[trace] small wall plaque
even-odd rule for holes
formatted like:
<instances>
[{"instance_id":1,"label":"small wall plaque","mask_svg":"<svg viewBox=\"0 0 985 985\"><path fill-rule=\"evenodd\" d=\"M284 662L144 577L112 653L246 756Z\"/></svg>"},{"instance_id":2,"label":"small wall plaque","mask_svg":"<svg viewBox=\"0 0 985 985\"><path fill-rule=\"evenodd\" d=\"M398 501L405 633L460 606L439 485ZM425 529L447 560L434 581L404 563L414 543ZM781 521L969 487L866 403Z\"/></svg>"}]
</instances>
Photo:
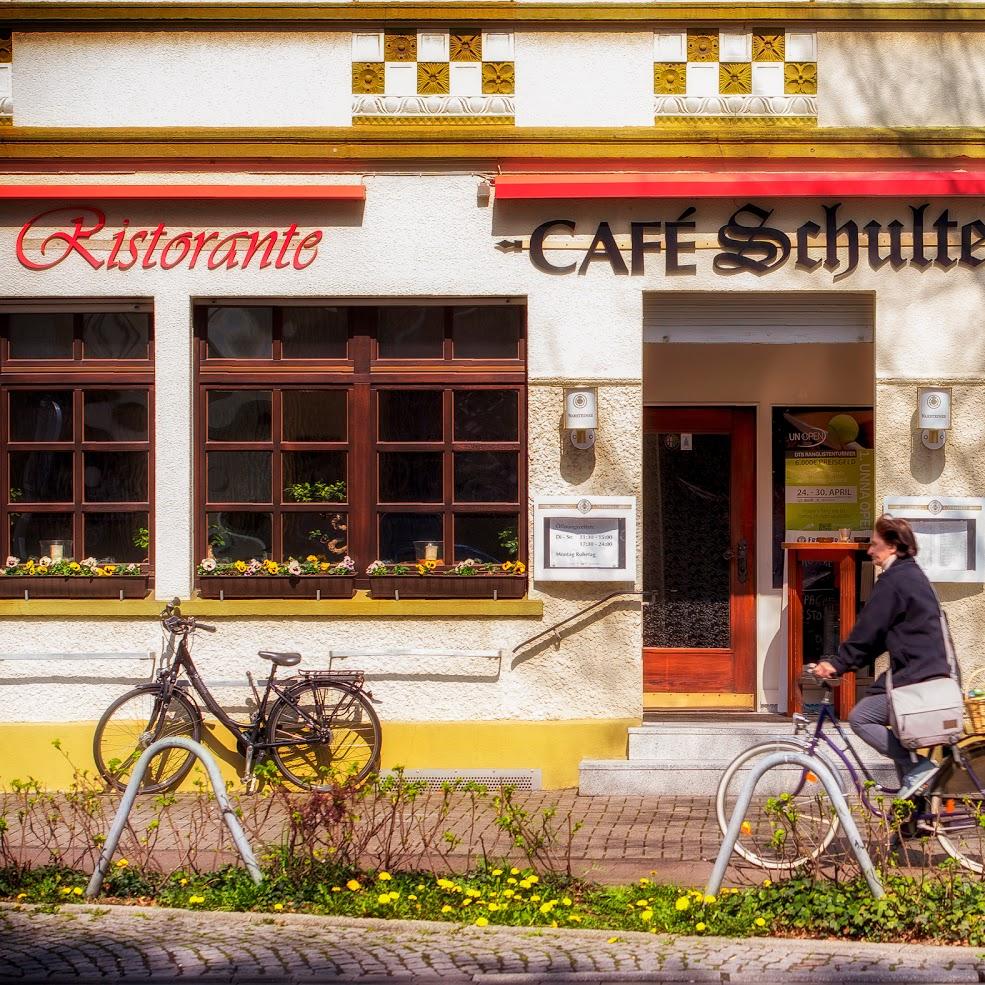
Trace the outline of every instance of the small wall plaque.
<instances>
[{"instance_id":1,"label":"small wall plaque","mask_svg":"<svg viewBox=\"0 0 985 985\"><path fill-rule=\"evenodd\" d=\"M534 577L536 581L568 581L635 582L636 566L636 501L634 497L598 497L568 496L564 497L537 497L534 504L535 548Z\"/></svg>"}]
</instances>

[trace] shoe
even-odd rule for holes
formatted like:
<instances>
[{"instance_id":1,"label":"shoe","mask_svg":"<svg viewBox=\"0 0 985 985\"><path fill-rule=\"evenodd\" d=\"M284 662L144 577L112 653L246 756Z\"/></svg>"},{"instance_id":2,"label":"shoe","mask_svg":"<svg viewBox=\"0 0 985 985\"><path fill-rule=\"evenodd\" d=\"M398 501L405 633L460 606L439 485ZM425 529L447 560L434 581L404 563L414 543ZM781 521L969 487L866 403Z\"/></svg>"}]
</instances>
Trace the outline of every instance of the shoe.
<instances>
[{"instance_id":1,"label":"shoe","mask_svg":"<svg viewBox=\"0 0 985 985\"><path fill-rule=\"evenodd\" d=\"M919 761L903 776L900 788L896 795L896 799L911 799L913 795L923 788L938 772L940 768L936 763L927 757L920 757Z\"/></svg>"}]
</instances>

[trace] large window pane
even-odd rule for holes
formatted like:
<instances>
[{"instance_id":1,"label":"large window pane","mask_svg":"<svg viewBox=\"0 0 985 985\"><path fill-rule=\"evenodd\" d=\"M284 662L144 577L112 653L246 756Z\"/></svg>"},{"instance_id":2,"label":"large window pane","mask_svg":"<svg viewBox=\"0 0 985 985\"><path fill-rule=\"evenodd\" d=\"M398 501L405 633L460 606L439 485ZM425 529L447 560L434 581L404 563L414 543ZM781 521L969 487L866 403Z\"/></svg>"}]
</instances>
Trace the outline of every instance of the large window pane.
<instances>
[{"instance_id":1,"label":"large window pane","mask_svg":"<svg viewBox=\"0 0 985 985\"><path fill-rule=\"evenodd\" d=\"M348 309L336 307L296 307L283 309L282 320L283 357L290 359L316 358L333 359L344 359L347 355L348 323Z\"/></svg>"},{"instance_id":2,"label":"large window pane","mask_svg":"<svg viewBox=\"0 0 985 985\"><path fill-rule=\"evenodd\" d=\"M505 306L478 305L453 308L452 323L453 353L455 359L515 359L518 355L518 343L521 333L524 312L521 306Z\"/></svg>"},{"instance_id":3,"label":"large window pane","mask_svg":"<svg viewBox=\"0 0 985 985\"><path fill-rule=\"evenodd\" d=\"M270 390L236 390L232 391L212 390L208 392L208 437L210 441L239 442L271 441L272 395Z\"/></svg>"},{"instance_id":4,"label":"large window pane","mask_svg":"<svg viewBox=\"0 0 985 985\"><path fill-rule=\"evenodd\" d=\"M71 503L73 499L73 476L72 472L73 456L71 452L16 452L9 455L10 473L9 499L12 504L20 502L48 502Z\"/></svg>"},{"instance_id":5,"label":"large window pane","mask_svg":"<svg viewBox=\"0 0 985 985\"><path fill-rule=\"evenodd\" d=\"M346 392L342 390L284 390L282 394L283 402L283 440L288 441L345 441L347 433Z\"/></svg>"},{"instance_id":6,"label":"large window pane","mask_svg":"<svg viewBox=\"0 0 985 985\"><path fill-rule=\"evenodd\" d=\"M284 484L284 502L345 502L347 497L345 469L346 455L342 452L287 452L283 454Z\"/></svg>"},{"instance_id":7,"label":"large window pane","mask_svg":"<svg viewBox=\"0 0 985 985\"><path fill-rule=\"evenodd\" d=\"M461 452L455 454L454 472L455 476L455 501L460 502L515 502L518 496L517 473L517 454L509 452Z\"/></svg>"},{"instance_id":8,"label":"large window pane","mask_svg":"<svg viewBox=\"0 0 985 985\"><path fill-rule=\"evenodd\" d=\"M443 351L444 327L444 309L440 307L385 306L378 309L378 341L380 358L408 359L413 358L441 358Z\"/></svg>"},{"instance_id":9,"label":"large window pane","mask_svg":"<svg viewBox=\"0 0 985 985\"><path fill-rule=\"evenodd\" d=\"M391 562L401 562L412 563L416 560L415 541L430 542L438 545L438 559L443 561L445 557L442 529L442 518L440 514L415 514L385 513L380 515L379 526L379 559Z\"/></svg>"},{"instance_id":10,"label":"large window pane","mask_svg":"<svg viewBox=\"0 0 985 985\"><path fill-rule=\"evenodd\" d=\"M70 313L24 313L10 315L8 334L10 345L10 355L12 359L71 359L73 355L73 326L74 316Z\"/></svg>"},{"instance_id":11,"label":"large window pane","mask_svg":"<svg viewBox=\"0 0 985 985\"><path fill-rule=\"evenodd\" d=\"M518 514L456 514L454 518L455 539L454 558L456 562L469 557L484 562L501 562L517 558L518 536Z\"/></svg>"},{"instance_id":12,"label":"large window pane","mask_svg":"<svg viewBox=\"0 0 985 985\"><path fill-rule=\"evenodd\" d=\"M85 546L85 555L94 557L101 561L119 563L133 563L145 560L148 550L142 545L148 526L148 515L144 512L114 513L89 513L84 516Z\"/></svg>"},{"instance_id":13,"label":"large window pane","mask_svg":"<svg viewBox=\"0 0 985 985\"><path fill-rule=\"evenodd\" d=\"M84 474L85 498L87 502L120 502L136 503L148 500L148 452L92 452L84 452Z\"/></svg>"},{"instance_id":14,"label":"large window pane","mask_svg":"<svg viewBox=\"0 0 985 985\"><path fill-rule=\"evenodd\" d=\"M246 359L272 359L273 322L271 307L217 307L207 309L207 350L209 358Z\"/></svg>"},{"instance_id":15,"label":"large window pane","mask_svg":"<svg viewBox=\"0 0 985 985\"><path fill-rule=\"evenodd\" d=\"M518 437L518 393L513 390L474 390L454 392L454 403L455 441L516 441Z\"/></svg>"},{"instance_id":16,"label":"large window pane","mask_svg":"<svg viewBox=\"0 0 985 985\"><path fill-rule=\"evenodd\" d=\"M145 441L148 437L148 390L100 390L84 392L84 441Z\"/></svg>"},{"instance_id":17,"label":"large window pane","mask_svg":"<svg viewBox=\"0 0 985 985\"><path fill-rule=\"evenodd\" d=\"M83 315L83 357L90 359L147 359L150 319L149 313L129 312L109 312L105 313L91 313Z\"/></svg>"},{"instance_id":18,"label":"large window pane","mask_svg":"<svg viewBox=\"0 0 985 985\"><path fill-rule=\"evenodd\" d=\"M210 452L207 456L207 498L210 503L232 503L271 502L271 453L266 451L233 452Z\"/></svg>"},{"instance_id":19,"label":"large window pane","mask_svg":"<svg viewBox=\"0 0 985 985\"><path fill-rule=\"evenodd\" d=\"M48 545L41 542L52 540L64 540L63 554L66 559L74 556L72 538L72 514L38 513L11 513L9 517L10 529L10 553L22 560L49 554Z\"/></svg>"},{"instance_id":20,"label":"large window pane","mask_svg":"<svg viewBox=\"0 0 985 985\"><path fill-rule=\"evenodd\" d=\"M10 438L14 441L44 442L71 441L73 436L72 391L10 391Z\"/></svg>"},{"instance_id":21,"label":"large window pane","mask_svg":"<svg viewBox=\"0 0 985 985\"><path fill-rule=\"evenodd\" d=\"M429 452L386 452L379 455L379 502L429 503L442 501L442 454Z\"/></svg>"},{"instance_id":22,"label":"large window pane","mask_svg":"<svg viewBox=\"0 0 985 985\"><path fill-rule=\"evenodd\" d=\"M301 559L313 555L326 562L335 563L348 554L347 537L348 518L346 513L291 512L283 515L283 541L285 558L293 557Z\"/></svg>"},{"instance_id":23,"label":"large window pane","mask_svg":"<svg viewBox=\"0 0 985 985\"><path fill-rule=\"evenodd\" d=\"M207 539L215 560L224 561L247 560L255 557L261 559L270 557L272 548L271 532L272 520L270 513L228 511L207 513Z\"/></svg>"},{"instance_id":24,"label":"large window pane","mask_svg":"<svg viewBox=\"0 0 985 985\"><path fill-rule=\"evenodd\" d=\"M379 440L383 442L428 441L441 441L443 433L442 420L442 392L417 390L381 390L379 394Z\"/></svg>"}]
</instances>

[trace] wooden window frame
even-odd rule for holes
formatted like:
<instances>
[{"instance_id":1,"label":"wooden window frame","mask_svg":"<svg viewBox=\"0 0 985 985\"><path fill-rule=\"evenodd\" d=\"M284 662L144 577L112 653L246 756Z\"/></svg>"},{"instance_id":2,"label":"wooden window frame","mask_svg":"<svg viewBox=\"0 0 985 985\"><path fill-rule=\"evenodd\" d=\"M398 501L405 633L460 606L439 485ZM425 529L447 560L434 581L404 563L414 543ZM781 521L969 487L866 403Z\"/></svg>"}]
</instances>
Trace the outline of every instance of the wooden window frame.
<instances>
[{"instance_id":1,"label":"wooden window frame","mask_svg":"<svg viewBox=\"0 0 985 985\"><path fill-rule=\"evenodd\" d=\"M348 552L357 563L357 587L369 586L363 572L370 561L379 557L379 516L383 513L441 513L444 542L453 554L455 517L462 514L500 514L517 517L518 560L527 558L526 305L510 305L523 311L515 359L455 359L452 344L453 309L480 303L469 299L450 298L426 302L443 308L445 329L441 358L380 358L376 330L376 311L382 307L417 307L416 299L387 299L369 304L326 298L324 307L348 307L347 359L284 359L280 345L283 309L292 307L291 301L232 301L194 305L195 442L195 560L207 555L207 514L216 510L272 513L271 547L275 560L283 561L282 516L287 512L347 512ZM345 451L347 502L281 503L281 455L283 448L276 392L291 389L341 389L347 392L347 441L343 443L303 443L303 450ZM272 501L268 503L211 504L207 501L207 452L232 449L233 445L208 441L207 406L209 390L275 390L272 401L271 442L235 442L235 450L272 450ZM207 311L220 306L269 307L274 309L272 359L208 358ZM434 503L379 503L378 463L380 450L430 450L442 452L442 501ZM442 441L424 442L378 442L378 392L396 389L442 390ZM454 435L454 392L475 389L508 389L517 392L517 437L515 441L456 441ZM517 454L517 498L515 502L454 502L454 453L462 451L505 451Z\"/></svg>"},{"instance_id":2,"label":"wooden window frame","mask_svg":"<svg viewBox=\"0 0 985 985\"><path fill-rule=\"evenodd\" d=\"M134 307L109 304L104 308L87 304L83 310L55 301L50 305L32 304L30 313L59 315L69 313L73 314L73 352L70 358L36 359L11 359L8 319L20 309L12 307L0 311L0 395L5 421L0 433L0 542L5 556L11 554L10 514L71 514L73 553L79 560L89 553L85 546L85 517L94 514L146 512L149 541L147 552L148 574L153 572L155 555L154 516L155 454L154 313L141 307L138 312L148 315L147 357L143 359L88 359L83 356L82 331L85 315L121 311L132 312ZM84 399L87 392L138 389L147 392L147 437L142 441L85 441ZM147 500L137 502L88 502L85 498L84 467L85 452L115 452L138 451L147 453ZM72 453L73 501L28 503L10 500L10 453L35 451ZM42 390L72 392L72 440L56 442L24 442L11 440L10 394Z\"/></svg>"}]
</instances>

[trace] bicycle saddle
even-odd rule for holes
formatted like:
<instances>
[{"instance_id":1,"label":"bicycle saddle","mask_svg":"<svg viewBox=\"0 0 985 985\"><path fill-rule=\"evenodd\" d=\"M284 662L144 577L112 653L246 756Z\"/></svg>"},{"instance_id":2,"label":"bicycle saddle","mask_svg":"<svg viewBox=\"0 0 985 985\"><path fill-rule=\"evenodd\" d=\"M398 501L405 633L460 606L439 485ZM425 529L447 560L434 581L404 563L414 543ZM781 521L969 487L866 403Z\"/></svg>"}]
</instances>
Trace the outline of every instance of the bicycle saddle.
<instances>
[{"instance_id":1,"label":"bicycle saddle","mask_svg":"<svg viewBox=\"0 0 985 985\"><path fill-rule=\"evenodd\" d=\"M279 666L283 666L287 667L294 666L301 662L302 658L300 653L292 652L259 651L258 655L262 658L270 661Z\"/></svg>"}]
</instances>

